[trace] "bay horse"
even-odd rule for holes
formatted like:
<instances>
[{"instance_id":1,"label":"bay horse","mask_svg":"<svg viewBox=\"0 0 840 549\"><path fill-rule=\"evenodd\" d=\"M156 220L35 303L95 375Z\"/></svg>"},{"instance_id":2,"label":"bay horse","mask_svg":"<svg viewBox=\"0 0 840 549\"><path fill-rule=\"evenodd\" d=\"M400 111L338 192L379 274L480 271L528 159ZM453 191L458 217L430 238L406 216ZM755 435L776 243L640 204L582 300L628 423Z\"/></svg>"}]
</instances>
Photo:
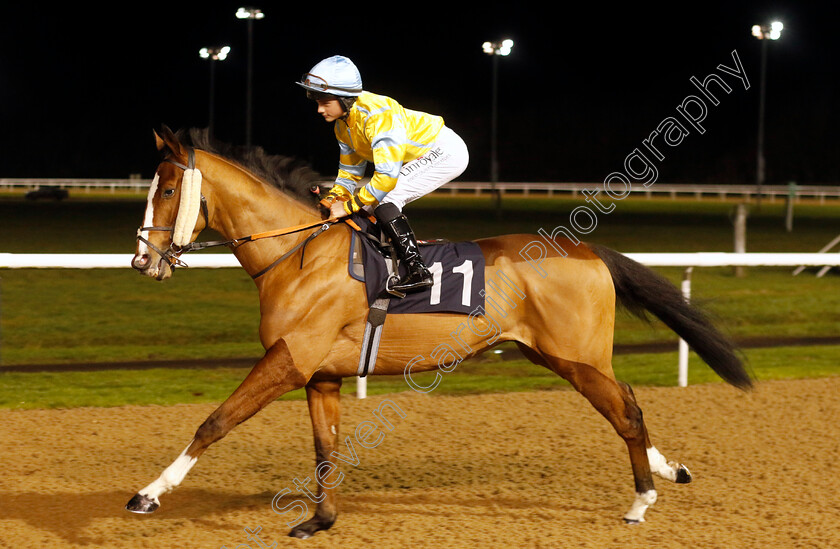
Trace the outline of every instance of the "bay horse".
<instances>
[{"instance_id":1,"label":"bay horse","mask_svg":"<svg viewBox=\"0 0 840 549\"><path fill-rule=\"evenodd\" d=\"M260 305L259 337L266 351L237 389L202 423L183 452L150 484L138 492L125 506L131 512L150 513L159 507L159 496L175 488L208 447L286 392L305 387L313 430L318 477L317 509L312 517L291 525L290 536L306 538L333 525L337 516L337 451L341 379L355 376L369 304L362 284L348 276L348 251L352 229L346 223L323 219L317 203L318 174L286 157L270 156L254 148L245 159L209 140L205 131L173 132L165 127L154 137L162 158L149 191L145 215L132 265L140 273L161 280L171 277L182 253L193 249L199 232L208 227L220 233L242 267L255 279ZM616 302L642 318L650 311L684 339L713 370L728 383L745 390L753 385L734 347L695 306L689 304L668 280L613 250L591 244L562 241L565 256L548 246L546 258L536 267L522 251L538 237L520 234L475 240L485 260L485 280L504 280L507 290L495 293L498 314L470 316L475 329L463 329L464 314L398 314L386 316L374 374L404 374L441 369L449 372L459 360L472 357L503 341L514 341L527 358L566 379L603 415L627 445L635 486L635 498L623 519L628 523L640 523L656 496L652 473L675 483L690 483L691 475L686 466L666 459L651 442L632 388L616 379L611 364ZM456 334L461 353L450 347L444 361L439 344ZM265 230L295 226L296 230L266 234ZM493 324L495 337L487 337Z\"/></svg>"}]
</instances>

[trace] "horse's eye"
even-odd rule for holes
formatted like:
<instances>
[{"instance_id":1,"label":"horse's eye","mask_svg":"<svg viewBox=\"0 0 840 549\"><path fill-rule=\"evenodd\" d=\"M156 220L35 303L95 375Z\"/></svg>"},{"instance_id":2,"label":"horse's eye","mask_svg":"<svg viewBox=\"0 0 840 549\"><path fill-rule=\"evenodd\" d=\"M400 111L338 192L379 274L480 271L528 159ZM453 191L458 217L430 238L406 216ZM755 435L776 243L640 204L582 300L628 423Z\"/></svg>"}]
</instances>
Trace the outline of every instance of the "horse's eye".
<instances>
[{"instance_id":1,"label":"horse's eye","mask_svg":"<svg viewBox=\"0 0 840 549\"><path fill-rule=\"evenodd\" d=\"M173 188L168 189L164 190L163 195L164 198L170 198L174 195L175 191L175 189Z\"/></svg>"}]
</instances>

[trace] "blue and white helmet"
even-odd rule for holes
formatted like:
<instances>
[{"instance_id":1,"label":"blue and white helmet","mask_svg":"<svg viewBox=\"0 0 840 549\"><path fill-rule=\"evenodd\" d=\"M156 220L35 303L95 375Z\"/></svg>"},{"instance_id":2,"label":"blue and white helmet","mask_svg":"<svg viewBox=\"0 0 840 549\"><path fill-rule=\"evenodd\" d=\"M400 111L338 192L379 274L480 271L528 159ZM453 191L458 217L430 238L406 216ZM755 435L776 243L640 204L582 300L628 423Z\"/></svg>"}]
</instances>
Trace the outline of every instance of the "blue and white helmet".
<instances>
[{"instance_id":1,"label":"blue and white helmet","mask_svg":"<svg viewBox=\"0 0 840 549\"><path fill-rule=\"evenodd\" d=\"M357 97L363 92L361 76L357 68L349 58L336 55L323 60L314 66L309 73L304 74L300 81L296 83L309 91L344 97Z\"/></svg>"}]
</instances>

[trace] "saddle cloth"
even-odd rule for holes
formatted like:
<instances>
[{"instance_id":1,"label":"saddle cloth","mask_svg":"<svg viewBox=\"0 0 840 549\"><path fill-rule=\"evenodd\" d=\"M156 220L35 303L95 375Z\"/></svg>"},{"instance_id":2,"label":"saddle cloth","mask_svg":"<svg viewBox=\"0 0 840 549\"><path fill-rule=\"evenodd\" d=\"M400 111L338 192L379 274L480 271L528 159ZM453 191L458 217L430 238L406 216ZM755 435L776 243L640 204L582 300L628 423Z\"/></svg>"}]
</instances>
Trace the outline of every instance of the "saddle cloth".
<instances>
[{"instance_id":1,"label":"saddle cloth","mask_svg":"<svg viewBox=\"0 0 840 549\"><path fill-rule=\"evenodd\" d=\"M393 264L391 257L385 257L389 250L382 248L378 243L382 238L375 224L354 216L354 221L368 234L362 234L352 230L349 264L349 275L355 279L364 282L369 306L381 297L390 297L387 314L429 313L433 312L470 314L478 306L484 306L484 258L478 245L472 242L419 241L419 251L426 265L433 274L434 286L421 292L411 293L402 298L397 298L387 293L386 286ZM400 276L406 274L405 266L399 265Z\"/></svg>"}]
</instances>

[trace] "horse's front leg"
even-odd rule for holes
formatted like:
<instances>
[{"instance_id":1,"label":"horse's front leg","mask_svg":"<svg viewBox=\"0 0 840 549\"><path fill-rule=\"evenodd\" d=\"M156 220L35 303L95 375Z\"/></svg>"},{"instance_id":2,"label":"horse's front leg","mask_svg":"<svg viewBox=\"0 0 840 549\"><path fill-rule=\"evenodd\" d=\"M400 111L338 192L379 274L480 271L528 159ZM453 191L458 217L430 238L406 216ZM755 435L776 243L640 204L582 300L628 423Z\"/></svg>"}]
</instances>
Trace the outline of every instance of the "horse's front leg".
<instances>
[{"instance_id":1,"label":"horse's front leg","mask_svg":"<svg viewBox=\"0 0 840 549\"><path fill-rule=\"evenodd\" d=\"M340 388L343 381L339 378L334 380L310 381L306 387L308 403L313 429L316 463L315 475L318 487L316 512L312 518L296 526L290 531L289 536L305 539L319 531L329 529L335 521L337 516L336 492L343 475L339 471L332 453L337 448L340 413Z\"/></svg>"},{"instance_id":2,"label":"horse's front leg","mask_svg":"<svg viewBox=\"0 0 840 549\"><path fill-rule=\"evenodd\" d=\"M211 444L221 439L237 425L248 419L264 407L286 392L303 387L307 379L295 366L286 342L282 339L273 345L240 385L204 422L198 429L192 441L176 460L164 470L160 477L137 493L126 505L127 510L138 513L151 513L159 507L159 496L172 490L179 485L198 458Z\"/></svg>"}]
</instances>

